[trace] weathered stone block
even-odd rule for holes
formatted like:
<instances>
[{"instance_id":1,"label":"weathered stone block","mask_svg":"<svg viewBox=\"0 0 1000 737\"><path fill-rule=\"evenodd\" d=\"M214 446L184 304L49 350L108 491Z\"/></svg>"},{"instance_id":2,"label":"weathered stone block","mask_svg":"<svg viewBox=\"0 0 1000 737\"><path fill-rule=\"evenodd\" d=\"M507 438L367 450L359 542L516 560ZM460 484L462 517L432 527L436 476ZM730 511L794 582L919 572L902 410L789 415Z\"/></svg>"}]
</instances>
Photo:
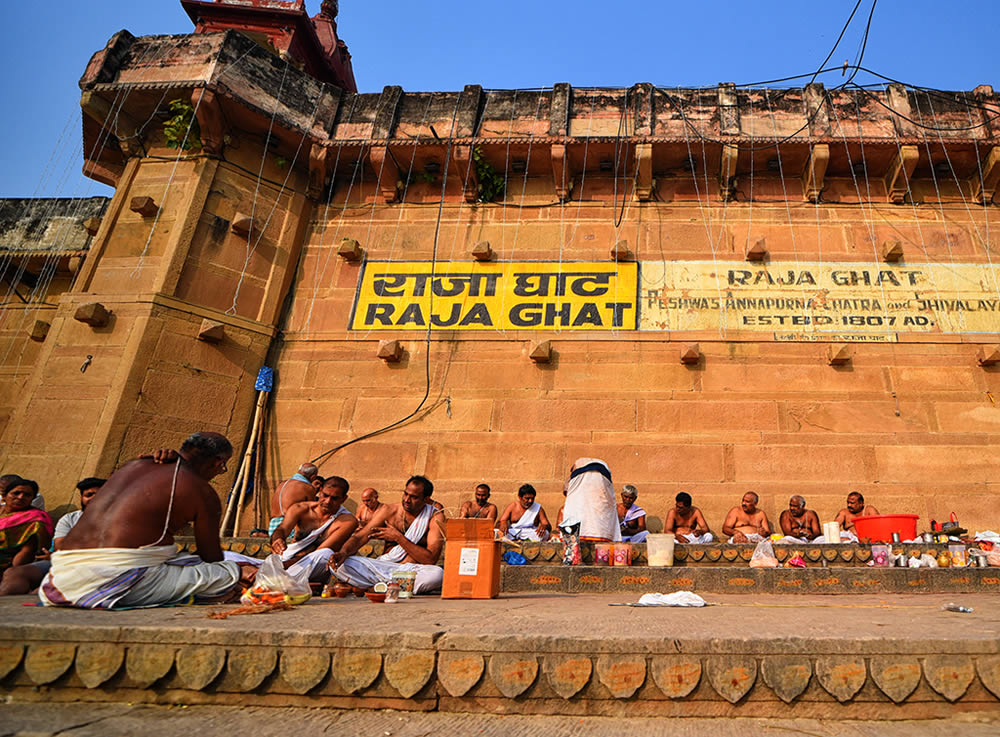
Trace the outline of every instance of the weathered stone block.
<instances>
[{"instance_id":1,"label":"weathered stone block","mask_svg":"<svg viewBox=\"0 0 1000 737\"><path fill-rule=\"evenodd\" d=\"M612 261L619 262L631 261L635 259L635 255L630 249L627 241L622 240L615 243L615 244L610 251L610 257Z\"/></svg>"},{"instance_id":2,"label":"weathered stone block","mask_svg":"<svg viewBox=\"0 0 1000 737\"><path fill-rule=\"evenodd\" d=\"M138 196L131 198L129 206L130 210L139 214L144 218L156 216L159 211L159 207L150 196Z\"/></svg>"},{"instance_id":3,"label":"weathered stone block","mask_svg":"<svg viewBox=\"0 0 1000 737\"><path fill-rule=\"evenodd\" d=\"M338 650L333 659L333 675L348 693L356 693L370 686L379 676L382 666L382 656L377 652L369 650Z\"/></svg>"},{"instance_id":4,"label":"weathered stone block","mask_svg":"<svg viewBox=\"0 0 1000 737\"><path fill-rule=\"evenodd\" d=\"M357 240L346 238L341 243L337 252L339 257L348 262L353 263L358 262L363 258L364 252Z\"/></svg>"},{"instance_id":5,"label":"weathered stone block","mask_svg":"<svg viewBox=\"0 0 1000 737\"><path fill-rule=\"evenodd\" d=\"M494 252L489 241L480 241L475 244L471 250L471 254L476 261L483 262L491 261L494 257Z\"/></svg>"},{"instance_id":6,"label":"weathered stone block","mask_svg":"<svg viewBox=\"0 0 1000 737\"><path fill-rule=\"evenodd\" d=\"M434 671L435 661L435 651L423 650L390 652L385 655L384 672L389 683L405 698L411 698L421 690L429 681Z\"/></svg>"},{"instance_id":7,"label":"weathered stone block","mask_svg":"<svg viewBox=\"0 0 1000 737\"><path fill-rule=\"evenodd\" d=\"M515 698L523 693L535 682L538 672L538 661L534 656L503 653L495 653L490 656L489 671L491 679L501 693L508 698Z\"/></svg>"},{"instance_id":8,"label":"weathered stone block","mask_svg":"<svg viewBox=\"0 0 1000 737\"><path fill-rule=\"evenodd\" d=\"M902 243L898 240L893 239L884 242L882 246L882 257L885 262L890 263L895 263L901 261L904 256L904 251Z\"/></svg>"},{"instance_id":9,"label":"weathered stone block","mask_svg":"<svg viewBox=\"0 0 1000 737\"><path fill-rule=\"evenodd\" d=\"M812 676L812 663L808 658L793 656L769 656L764 658L761 664L761 671L765 682L784 703L790 703L805 691L808 686Z\"/></svg>"},{"instance_id":10,"label":"weathered stone block","mask_svg":"<svg viewBox=\"0 0 1000 737\"><path fill-rule=\"evenodd\" d=\"M1000 345L993 345L989 346L984 346L980 348L977 356L979 365L986 367L1000 364Z\"/></svg>"},{"instance_id":11,"label":"weathered stone block","mask_svg":"<svg viewBox=\"0 0 1000 737\"><path fill-rule=\"evenodd\" d=\"M48 643L29 644L27 654L24 660L24 670L33 683L40 686L53 682L67 672L73 663L76 650L76 644Z\"/></svg>"},{"instance_id":12,"label":"weathered stone block","mask_svg":"<svg viewBox=\"0 0 1000 737\"><path fill-rule=\"evenodd\" d=\"M147 688L168 674L174 664L176 648L162 645L142 644L144 645L130 645L126 655L126 673L135 686L139 688Z\"/></svg>"},{"instance_id":13,"label":"weathered stone block","mask_svg":"<svg viewBox=\"0 0 1000 737\"><path fill-rule=\"evenodd\" d=\"M680 362L687 365L693 365L701 362L702 354L698 343L689 343L682 346L680 352Z\"/></svg>"},{"instance_id":14,"label":"weathered stone block","mask_svg":"<svg viewBox=\"0 0 1000 737\"><path fill-rule=\"evenodd\" d=\"M629 698L644 684L646 677L646 662L643 657L618 655L603 655L598 658L596 667L599 680L615 698L624 699Z\"/></svg>"},{"instance_id":15,"label":"weathered stone block","mask_svg":"<svg viewBox=\"0 0 1000 737\"><path fill-rule=\"evenodd\" d=\"M900 703L910 696L919 684L922 671L919 661L900 657L886 657L873 657L870 662L870 667L872 678L881 691L895 703Z\"/></svg>"},{"instance_id":16,"label":"weathered stone block","mask_svg":"<svg viewBox=\"0 0 1000 737\"><path fill-rule=\"evenodd\" d=\"M4 678L16 668L20 664L23 657L24 646L19 644L9 645L0 646L0 679Z\"/></svg>"},{"instance_id":17,"label":"weathered stone block","mask_svg":"<svg viewBox=\"0 0 1000 737\"><path fill-rule=\"evenodd\" d=\"M404 352L401 342L397 340L384 340L379 342L377 353L377 357L387 363L397 363L402 359Z\"/></svg>"},{"instance_id":18,"label":"weathered stone block","mask_svg":"<svg viewBox=\"0 0 1000 737\"><path fill-rule=\"evenodd\" d=\"M981 656L976 659L976 670L983 685L987 689L1000 700L1000 656L993 655L991 656ZM2 664L0 667L0 678L2 678L3 670Z\"/></svg>"},{"instance_id":19,"label":"weathered stone block","mask_svg":"<svg viewBox=\"0 0 1000 737\"><path fill-rule=\"evenodd\" d=\"M828 363L833 366L842 366L851 362L852 354L850 347L842 344L830 345L827 352Z\"/></svg>"},{"instance_id":20,"label":"weathered stone block","mask_svg":"<svg viewBox=\"0 0 1000 737\"><path fill-rule=\"evenodd\" d=\"M243 213L237 213L233 218L230 226L232 232L241 238L248 239L254 230L254 222L250 215Z\"/></svg>"},{"instance_id":21,"label":"weathered stone block","mask_svg":"<svg viewBox=\"0 0 1000 737\"><path fill-rule=\"evenodd\" d=\"M219 322L206 319L202 321L198 334L198 339L210 343L216 344L221 342L225 336L225 325Z\"/></svg>"},{"instance_id":22,"label":"weathered stone block","mask_svg":"<svg viewBox=\"0 0 1000 737\"><path fill-rule=\"evenodd\" d=\"M89 325L94 328L106 326L110 319L111 313L102 304L94 302L82 305L78 308L74 314L74 319Z\"/></svg>"},{"instance_id":23,"label":"weathered stone block","mask_svg":"<svg viewBox=\"0 0 1000 737\"><path fill-rule=\"evenodd\" d=\"M824 689L842 703L849 701L861 690L867 679L867 668L863 658L858 658L831 656L824 656L817 659L815 666L817 677Z\"/></svg>"},{"instance_id":24,"label":"weathered stone block","mask_svg":"<svg viewBox=\"0 0 1000 737\"><path fill-rule=\"evenodd\" d=\"M231 650L228 654L224 684L239 692L248 692L254 690L269 676L273 673L278 661L278 655L277 648L261 646L251 648L239 647Z\"/></svg>"},{"instance_id":25,"label":"weathered stone block","mask_svg":"<svg viewBox=\"0 0 1000 737\"><path fill-rule=\"evenodd\" d=\"M535 364L545 364L551 362L553 350L550 341L542 341L532 345L529 352L529 357Z\"/></svg>"},{"instance_id":26,"label":"weathered stone block","mask_svg":"<svg viewBox=\"0 0 1000 737\"><path fill-rule=\"evenodd\" d=\"M746 260L752 262L762 262L768 258L768 252L765 238L759 238L754 241L747 249L745 253Z\"/></svg>"},{"instance_id":27,"label":"weathered stone block","mask_svg":"<svg viewBox=\"0 0 1000 737\"><path fill-rule=\"evenodd\" d=\"M757 675L757 664L755 658L744 656L722 657L713 656L707 659L705 666L710 683L717 693L729 702L734 704L741 700L748 693L755 683Z\"/></svg>"},{"instance_id":28,"label":"weathered stone block","mask_svg":"<svg viewBox=\"0 0 1000 737\"><path fill-rule=\"evenodd\" d=\"M564 699L569 699L576 695L590 680L593 668L592 660L588 657L580 655L559 655L551 654L546 656L543 662L543 668L549 685Z\"/></svg>"},{"instance_id":29,"label":"weathered stone block","mask_svg":"<svg viewBox=\"0 0 1000 737\"><path fill-rule=\"evenodd\" d=\"M484 670L484 661L483 656L477 653L466 653L440 652L438 659L438 665L437 676L440 683L452 697L459 698L463 696L474 686L479 682Z\"/></svg>"},{"instance_id":30,"label":"weathered stone block","mask_svg":"<svg viewBox=\"0 0 1000 737\"><path fill-rule=\"evenodd\" d=\"M936 655L927 657L924 661L924 674L927 681L934 690L950 702L956 701L962 697L968 689L975 675L975 669L972 661L966 657L958 657L951 655Z\"/></svg>"},{"instance_id":31,"label":"weathered stone block","mask_svg":"<svg viewBox=\"0 0 1000 737\"><path fill-rule=\"evenodd\" d=\"M669 698L676 699L684 698L694 691L701 679L702 673L702 664L698 658L684 655L662 655L653 657L650 667L650 671L654 681L659 689Z\"/></svg>"},{"instance_id":32,"label":"weathered stone block","mask_svg":"<svg viewBox=\"0 0 1000 737\"><path fill-rule=\"evenodd\" d=\"M183 646L177 653L176 664L178 677L180 681L186 688L197 691L204 689L221 673L226 661L226 650L220 647L191 646Z\"/></svg>"},{"instance_id":33,"label":"weathered stone block","mask_svg":"<svg viewBox=\"0 0 1000 737\"><path fill-rule=\"evenodd\" d=\"M331 658L328 652L320 650L304 650L289 648L281 651L280 664L280 672L283 679L292 689L295 693L304 694L320 683L330 670Z\"/></svg>"},{"instance_id":34,"label":"weathered stone block","mask_svg":"<svg viewBox=\"0 0 1000 737\"><path fill-rule=\"evenodd\" d=\"M91 238L96 235L101 225L102 221L101 218L91 217L85 219L83 222L83 227Z\"/></svg>"},{"instance_id":35,"label":"weathered stone block","mask_svg":"<svg viewBox=\"0 0 1000 737\"><path fill-rule=\"evenodd\" d=\"M28 337L33 341L38 342L43 342L47 336L51 327L50 323L42 320L35 320Z\"/></svg>"},{"instance_id":36,"label":"weathered stone block","mask_svg":"<svg viewBox=\"0 0 1000 737\"><path fill-rule=\"evenodd\" d=\"M117 673L120 669L124 660L125 652L123 646L111 643L102 642L100 643L82 643L78 648L75 663L76 672L80 679L86 687L91 689L99 687Z\"/></svg>"}]
</instances>

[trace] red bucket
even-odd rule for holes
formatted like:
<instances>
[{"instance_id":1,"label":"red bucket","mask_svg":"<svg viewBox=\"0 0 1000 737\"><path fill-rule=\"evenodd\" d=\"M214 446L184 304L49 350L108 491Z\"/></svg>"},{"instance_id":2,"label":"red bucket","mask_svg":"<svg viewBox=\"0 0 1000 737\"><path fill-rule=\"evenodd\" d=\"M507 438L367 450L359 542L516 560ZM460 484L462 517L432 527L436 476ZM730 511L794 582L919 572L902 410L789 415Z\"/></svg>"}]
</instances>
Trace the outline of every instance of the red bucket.
<instances>
[{"instance_id":1,"label":"red bucket","mask_svg":"<svg viewBox=\"0 0 1000 737\"><path fill-rule=\"evenodd\" d=\"M920 516L911 514L893 514L885 515L855 517L854 522L856 534L861 542L892 542L892 533L898 533L901 541L916 539L917 521Z\"/></svg>"}]
</instances>

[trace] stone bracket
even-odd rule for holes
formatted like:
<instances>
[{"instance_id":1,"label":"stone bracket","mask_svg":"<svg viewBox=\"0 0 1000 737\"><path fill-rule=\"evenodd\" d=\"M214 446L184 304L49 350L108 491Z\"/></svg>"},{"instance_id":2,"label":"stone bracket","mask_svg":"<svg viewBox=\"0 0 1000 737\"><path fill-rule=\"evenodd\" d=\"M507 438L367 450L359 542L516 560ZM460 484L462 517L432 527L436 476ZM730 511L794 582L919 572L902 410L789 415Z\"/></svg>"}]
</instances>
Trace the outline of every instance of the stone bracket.
<instances>
[{"instance_id":1,"label":"stone bracket","mask_svg":"<svg viewBox=\"0 0 1000 737\"><path fill-rule=\"evenodd\" d=\"M634 99L633 106L635 113L635 127L634 136L651 136L655 127L654 104L653 92L654 86L649 83L639 83L634 86L632 93Z\"/></svg>"},{"instance_id":2,"label":"stone bracket","mask_svg":"<svg viewBox=\"0 0 1000 737\"><path fill-rule=\"evenodd\" d=\"M571 111L572 89L571 85L567 83L558 83L553 86L550 108L550 123L549 136L568 136Z\"/></svg>"},{"instance_id":3,"label":"stone bracket","mask_svg":"<svg viewBox=\"0 0 1000 737\"><path fill-rule=\"evenodd\" d=\"M898 136L903 137L910 137L918 135L916 127L907 118L912 119L913 115L909 101L909 95L905 86L897 83L892 83L887 86L886 99L887 104L897 115L891 116Z\"/></svg>"},{"instance_id":4,"label":"stone bracket","mask_svg":"<svg viewBox=\"0 0 1000 737\"><path fill-rule=\"evenodd\" d=\"M372 129L371 138L377 140L383 140L391 138L394 134L398 116L399 107L403 92L401 86L385 86L380 97Z\"/></svg>"},{"instance_id":5,"label":"stone bracket","mask_svg":"<svg viewBox=\"0 0 1000 737\"><path fill-rule=\"evenodd\" d=\"M453 157L462 181L464 201L468 203L474 203L478 201L479 182L474 163L473 154L473 145L467 146L456 146L453 151Z\"/></svg>"},{"instance_id":6,"label":"stone bracket","mask_svg":"<svg viewBox=\"0 0 1000 737\"><path fill-rule=\"evenodd\" d=\"M810 122L809 129L812 136L827 136L831 134L831 130L827 108L827 97L824 85L820 83L806 84L804 91L807 118Z\"/></svg>"},{"instance_id":7,"label":"stone bracket","mask_svg":"<svg viewBox=\"0 0 1000 737\"><path fill-rule=\"evenodd\" d=\"M225 121L219 98L213 90L201 88L193 91L191 97L191 103L195 111L201 135L202 148L206 153L218 156L222 155L226 137L225 128Z\"/></svg>"},{"instance_id":8,"label":"stone bracket","mask_svg":"<svg viewBox=\"0 0 1000 737\"><path fill-rule=\"evenodd\" d=\"M395 161L387 144L385 147L373 147L370 151L370 161L378 179L379 195L384 203L392 203L397 201L399 194L400 174Z\"/></svg>"},{"instance_id":9,"label":"stone bracket","mask_svg":"<svg viewBox=\"0 0 1000 737\"><path fill-rule=\"evenodd\" d=\"M908 185L919 159L919 148L914 145L903 145L900 149L890 166L885 178L888 200L894 204L902 204L909 189Z\"/></svg>"},{"instance_id":10,"label":"stone bracket","mask_svg":"<svg viewBox=\"0 0 1000 737\"><path fill-rule=\"evenodd\" d=\"M564 203L570 199L574 181L566 144L553 144L551 148L551 158L555 190L560 203Z\"/></svg>"},{"instance_id":11,"label":"stone bracket","mask_svg":"<svg viewBox=\"0 0 1000 737\"><path fill-rule=\"evenodd\" d=\"M88 90L81 93L81 107L83 112L102 126L109 129L118 140L120 148L128 156L137 156L143 154L143 149L138 125L130 116L120 109L112 110L112 105L95 92Z\"/></svg>"},{"instance_id":12,"label":"stone bracket","mask_svg":"<svg viewBox=\"0 0 1000 737\"><path fill-rule=\"evenodd\" d=\"M307 192L307 196L312 199L316 199L320 198L326 185L327 171L328 148L318 143L313 143L310 149L309 160L309 175Z\"/></svg>"},{"instance_id":13,"label":"stone bracket","mask_svg":"<svg viewBox=\"0 0 1000 737\"><path fill-rule=\"evenodd\" d=\"M829 144L815 144L811 149L802 177L804 198L811 203L818 203L824 186L825 175L830 157Z\"/></svg>"},{"instance_id":14,"label":"stone bracket","mask_svg":"<svg viewBox=\"0 0 1000 737\"><path fill-rule=\"evenodd\" d=\"M645 202L651 201L655 194L655 183L653 177L653 143L640 143L635 146L636 164L635 197L638 201Z\"/></svg>"},{"instance_id":15,"label":"stone bracket","mask_svg":"<svg viewBox=\"0 0 1000 737\"><path fill-rule=\"evenodd\" d=\"M476 135L479 123L480 110L483 94L483 88L479 85L466 85L461 94L458 112L456 118L456 129L453 136L460 138L472 137Z\"/></svg>"},{"instance_id":16,"label":"stone bracket","mask_svg":"<svg viewBox=\"0 0 1000 737\"><path fill-rule=\"evenodd\" d=\"M733 200L736 192L735 181L737 173L737 166L739 151L737 147L729 145L723 145L721 151L721 160L719 177L720 195L721 200L725 202Z\"/></svg>"},{"instance_id":17,"label":"stone bracket","mask_svg":"<svg viewBox=\"0 0 1000 737\"><path fill-rule=\"evenodd\" d=\"M738 105L738 94L734 83L721 83L718 88L719 125L721 135L739 135L741 131L740 111Z\"/></svg>"},{"instance_id":18,"label":"stone bracket","mask_svg":"<svg viewBox=\"0 0 1000 737\"><path fill-rule=\"evenodd\" d=\"M992 146L982 166L981 177L978 168L974 173L972 179L972 196L975 203L986 205L991 203L1000 180L1000 146Z\"/></svg>"}]
</instances>

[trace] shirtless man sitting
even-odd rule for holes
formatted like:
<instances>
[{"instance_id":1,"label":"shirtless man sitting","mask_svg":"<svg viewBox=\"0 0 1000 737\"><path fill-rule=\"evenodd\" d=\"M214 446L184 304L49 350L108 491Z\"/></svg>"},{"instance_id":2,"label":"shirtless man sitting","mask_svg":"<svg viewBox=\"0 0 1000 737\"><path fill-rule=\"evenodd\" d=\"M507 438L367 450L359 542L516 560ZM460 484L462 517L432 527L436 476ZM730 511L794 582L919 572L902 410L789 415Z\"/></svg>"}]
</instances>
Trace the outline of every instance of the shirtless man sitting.
<instances>
[{"instance_id":1,"label":"shirtless man sitting","mask_svg":"<svg viewBox=\"0 0 1000 737\"><path fill-rule=\"evenodd\" d=\"M675 535L678 542L692 544L704 544L713 542L714 538L700 509L692 505L692 496L686 492L679 492L675 497L675 507L668 511L665 522L664 531Z\"/></svg>"},{"instance_id":2,"label":"shirtless man sitting","mask_svg":"<svg viewBox=\"0 0 1000 737\"><path fill-rule=\"evenodd\" d=\"M325 583L329 579L328 562L333 553L339 550L358 527L357 519L344 506L349 490L349 483L340 476L330 476L319 491L316 501L299 502L287 508L283 521L271 535L271 550L282 558L285 568L296 574L304 570L308 571L309 582ZM264 560L226 551L224 559L260 567ZM287 543L294 530L295 542Z\"/></svg>"},{"instance_id":3,"label":"shirtless man sitting","mask_svg":"<svg viewBox=\"0 0 1000 737\"><path fill-rule=\"evenodd\" d=\"M856 534L855 526L854 522L855 518L865 516L876 516L881 513L875 508L865 504L864 496L860 492L854 491L849 494L846 501L846 507L839 511L835 520L840 525L843 530Z\"/></svg>"},{"instance_id":4,"label":"shirtless man sitting","mask_svg":"<svg viewBox=\"0 0 1000 737\"><path fill-rule=\"evenodd\" d=\"M729 536L731 543L745 543L758 542L771 535L771 527L765 511L756 508L760 498L755 492L749 491L742 498L740 506L732 508L728 513L722 529L724 535Z\"/></svg>"},{"instance_id":5,"label":"shirtless man sitting","mask_svg":"<svg viewBox=\"0 0 1000 737\"><path fill-rule=\"evenodd\" d=\"M288 508L296 503L315 500L317 489L313 486L313 482L318 473L318 467L311 463L303 463L293 476L280 483L272 495L270 503L270 511L271 517L268 527L268 532L271 536L281 523Z\"/></svg>"},{"instance_id":6,"label":"shirtless man sitting","mask_svg":"<svg viewBox=\"0 0 1000 737\"><path fill-rule=\"evenodd\" d=\"M523 484L518 491L518 499L507 507L501 516L497 525L501 532L512 540L535 541L543 541L549 538L551 525L541 505L535 501L537 491L529 484Z\"/></svg>"},{"instance_id":7,"label":"shirtless man sitting","mask_svg":"<svg viewBox=\"0 0 1000 737\"><path fill-rule=\"evenodd\" d=\"M474 494L474 500L464 502L461 507L459 517L470 519L489 519L495 522L498 516L498 508L493 504L489 502L491 490L487 484L483 483L476 486Z\"/></svg>"},{"instance_id":8,"label":"shirtless man sitting","mask_svg":"<svg viewBox=\"0 0 1000 737\"><path fill-rule=\"evenodd\" d=\"M364 489L361 495L361 503L358 508L356 515L360 526L364 526L370 521L373 516L384 504L379 501L379 492L373 488L369 487Z\"/></svg>"},{"instance_id":9,"label":"shirtless man sitting","mask_svg":"<svg viewBox=\"0 0 1000 737\"><path fill-rule=\"evenodd\" d=\"M780 514L779 523L782 531L786 536L808 541L812 541L822 533L818 516L815 511L807 509L805 499L800 495L793 495L789 501L789 508Z\"/></svg>"},{"instance_id":10,"label":"shirtless man sitting","mask_svg":"<svg viewBox=\"0 0 1000 737\"><path fill-rule=\"evenodd\" d=\"M443 580L443 569L436 565L444 545L444 515L430 503L434 484L428 479L417 474L408 479L399 504L384 504L366 525L351 536L339 551L332 556L330 566L336 578L353 586L367 589L379 582L389 582L394 572L402 570L413 571L416 575L413 594L439 590ZM353 555L371 539L381 539L393 546L377 559Z\"/></svg>"},{"instance_id":11,"label":"shirtless man sitting","mask_svg":"<svg viewBox=\"0 0 1000 737\"><path fill-rule=\"evenodd\" d=\"M238 598L241 569L236 563L224 561L219 538L221 507L218 494L208 482L225 471L233 449L227 438L217 433L203 432L190 435L180 448L176 462L161 465L148 458L130 461L111 476L79 521L63 540L62 549L52 554L52 567L39 588L39 597L44 605L99 609L169 605L194 599L225 600ZM191 522L200 558L178 555L173 536Z\"/></svg>"}]
</instances>

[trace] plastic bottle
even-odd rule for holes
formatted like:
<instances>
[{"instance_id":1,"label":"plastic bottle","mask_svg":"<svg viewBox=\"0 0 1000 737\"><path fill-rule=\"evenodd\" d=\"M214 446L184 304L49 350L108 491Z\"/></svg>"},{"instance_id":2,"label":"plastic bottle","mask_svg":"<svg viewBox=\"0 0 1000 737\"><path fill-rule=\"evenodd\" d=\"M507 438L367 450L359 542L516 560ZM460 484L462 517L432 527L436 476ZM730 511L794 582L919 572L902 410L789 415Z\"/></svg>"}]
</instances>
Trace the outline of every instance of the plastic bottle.
<instances>
[{"instance_id":1,"label":"plastic bottle","mask_svg":"<svg viewBox=\"0 0 1000 737\"><path fill-rule=\"evenodd\" d=\"M972 613L974 608L962 606L952 602L942 605L942 610L947 611L963 613Z\"/></svg>"}]
</instances>

